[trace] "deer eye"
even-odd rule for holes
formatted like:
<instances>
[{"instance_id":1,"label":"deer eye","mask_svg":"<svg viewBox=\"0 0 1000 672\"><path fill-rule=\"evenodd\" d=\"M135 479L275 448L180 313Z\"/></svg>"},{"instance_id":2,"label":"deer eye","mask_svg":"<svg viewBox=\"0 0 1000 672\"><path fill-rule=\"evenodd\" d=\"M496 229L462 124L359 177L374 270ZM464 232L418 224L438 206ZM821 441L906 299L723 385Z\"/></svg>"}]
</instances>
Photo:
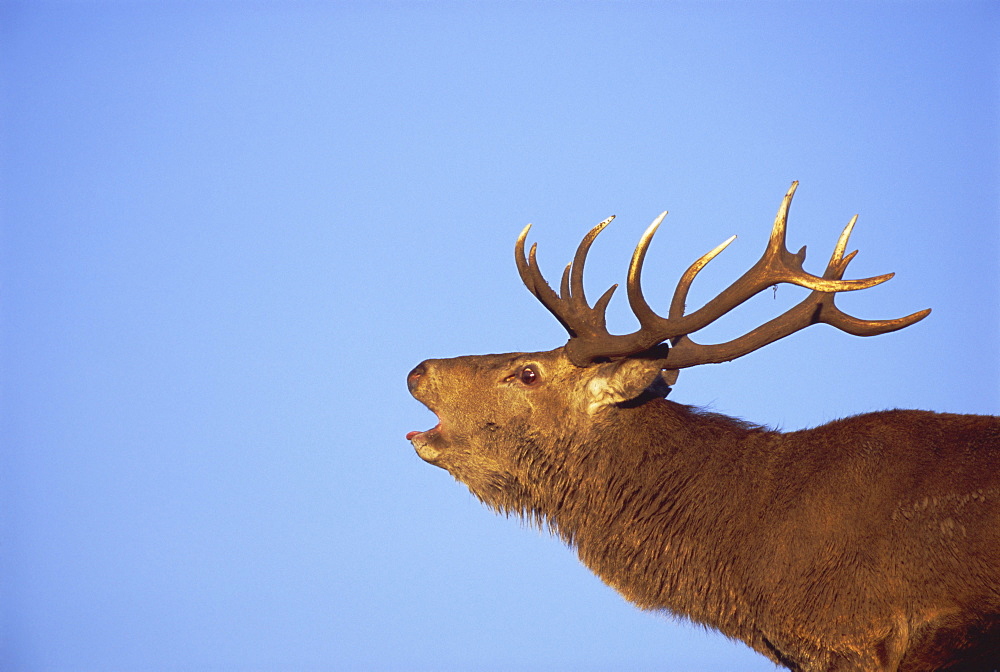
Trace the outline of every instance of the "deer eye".
<instances>
[{"instance_id":1,"label":"deer eye","mask_svg":"<svg viewBox=\"0 0 1000 672\"><path fill-rule=\"evenodd\" d=\"M539 374L533 366L529 365L522 368L518 374L518 378L522 384L529 386L538 382L540 378Z\"/></svg>"}]
</instances>

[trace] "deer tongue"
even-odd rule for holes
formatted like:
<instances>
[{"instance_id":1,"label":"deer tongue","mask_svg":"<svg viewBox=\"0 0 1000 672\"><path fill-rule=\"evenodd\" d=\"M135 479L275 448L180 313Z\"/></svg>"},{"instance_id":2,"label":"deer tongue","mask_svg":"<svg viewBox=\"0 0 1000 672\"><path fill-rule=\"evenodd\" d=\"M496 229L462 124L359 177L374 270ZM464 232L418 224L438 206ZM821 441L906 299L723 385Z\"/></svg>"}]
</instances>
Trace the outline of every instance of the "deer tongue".
<instances>
[{"instance_id":1,"label":"deer tongue","mask_svg":"<svg viewBox=\"0 0 1000 672\"><path fill-rule=\"evenodd\" d=\"M421 431L411 431L407 433L405 438L410 441L419 436L440 430L440 422L432 428L427 430Z\"/></svg>"}]
</instances>

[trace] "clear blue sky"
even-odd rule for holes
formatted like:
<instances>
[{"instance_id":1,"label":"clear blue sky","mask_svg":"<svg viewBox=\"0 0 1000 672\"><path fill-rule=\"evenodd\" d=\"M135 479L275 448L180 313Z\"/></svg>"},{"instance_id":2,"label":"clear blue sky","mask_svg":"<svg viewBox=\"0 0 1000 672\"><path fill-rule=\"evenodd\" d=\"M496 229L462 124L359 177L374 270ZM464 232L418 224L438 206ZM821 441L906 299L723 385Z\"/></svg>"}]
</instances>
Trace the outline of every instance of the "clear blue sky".
<instances>
[{"instance_id":1,"label":"clear blue sky","mask_svg":"<svg viewBox=\"0 0 1000 672\"><path fill-rule=\"evenodd\" d=\"M403 435L433 425L432 415L405 392L406 371L426 357L558 347L566 335L519 283L512 259L514 238L531 221L543 270L555 277L587 228L611 214L619 216L594 248L588 268L591 294L623 279L631 247L656 213L672 211L647 257L646 289L652 303L665 307L677 277L690 261L734 233L740 238L698 278L691 302L704 301L755 261L788 183L802 181L790 219L789 245L810 245L807 269L821 271L843 225L858 212L853 277L896 271L889 284L838 300L843 309L865 318L895 317L931 306L929 319L900 333L860 340L821 325L731 364L684 372L671 398L790 430L889 406L990 414L1000 411L1000 190L998 120L1000 5L994 2L848 3L177 3L2 2L0 11L0 669L29 671L322 670L773 670L766 660L716 634L627 605L553 538L487 511L451 476L418 460ZM731 337L774 315L800 295L784 287L747 304L706 336ZM612 329L633 328L620 296L609 314Z\"/></svg>"}]
</instances>

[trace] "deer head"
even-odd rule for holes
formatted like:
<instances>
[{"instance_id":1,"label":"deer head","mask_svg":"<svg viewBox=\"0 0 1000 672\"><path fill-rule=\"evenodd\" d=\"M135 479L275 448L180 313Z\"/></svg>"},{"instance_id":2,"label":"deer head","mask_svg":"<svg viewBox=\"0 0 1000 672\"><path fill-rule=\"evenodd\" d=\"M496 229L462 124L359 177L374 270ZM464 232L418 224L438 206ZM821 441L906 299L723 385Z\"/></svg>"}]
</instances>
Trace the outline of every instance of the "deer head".
<instances>
[{"instance_id":1,"label":"deer head","mask_svg":"<svg viewBox=\"0 0 1000 672\"><path fill-rule=\"evenodd\" d=\"M805 247L793 254L787 250L785 241L788 210L798 183L793 181L778 211L767 247L759 261L703 307L685 315L685 303L689 288L699 271L735 239L735 235L697 260L680 278L666 318L655 313L646 302L640 285L643 262L651 240L667 213L661 214L643 234L634 252L627 274L627 298L640 326L633 334L612 335L606 328L605 311L617 285L610 287L591 307L583 290L583 272L589 248L611 218L595 226L584 238L562 276L559 294L544 280L536 260L536 245L525 255L524 247L530 225L517 237L515 261L524 284L569 332L567 344L547 352L475 356L425 361L408 374L409 390L437 414L441 422L431 430L407 434L421 458L447 469L482 499L500 510L539 511L538 498L551 495L551 483L541 481L563 471L573 445L586 444L595 435L612 427L619 433L634 431L620 416L666 394L681 368L732 360L815 323L824 322L853 335L869 336L901 329L927 316L929 309L892 320L862 320L841 312L833 303L837 292L869 288L890 279L892 274L846 281L842 275L857 252L844 253L857 216L847 224L821 277L803 271ZM696 343L689 336L766 288L779 283L795 284L813 290L803 301L770 321L729 342L708 345Z\"/></svg>"}]
</instances>

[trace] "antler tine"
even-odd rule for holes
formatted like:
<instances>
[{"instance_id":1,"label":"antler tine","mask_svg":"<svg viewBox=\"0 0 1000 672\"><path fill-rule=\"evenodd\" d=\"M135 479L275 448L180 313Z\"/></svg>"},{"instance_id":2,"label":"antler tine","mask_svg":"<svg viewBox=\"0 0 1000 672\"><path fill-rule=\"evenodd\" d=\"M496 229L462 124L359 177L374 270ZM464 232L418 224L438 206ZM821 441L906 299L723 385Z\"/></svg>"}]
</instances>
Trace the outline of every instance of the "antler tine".
<instances>
[{"instance_id":1,"label":"antler tine","mask_svg":"<svg viewBox=\"0 0 1000 672\"><path fill-rule=\"evenodd\" d=\"M839 261L843 259L843 255L852 232L858 218L856 213L845 227L840 236L836 245L828 267L828 271L835 261ZM849 256L844 265L850 261L858 252L854 251ZM842 278L842 270L841 273L836 279Z\"/></svg>"},{"instance_id":2,"label":"antler tine","mask_svg":"<svg viewBox=\"0 0 1000 672\"><path fill-rule=\"evenodd\" d=\"M571 296L569 278L571 272L572 264L567 264L563 271L560 284L560 290L559 295L561 300L566 300Z\"/></svg>"},{"instance_id":3,"label":"antler tine","mask_svg":"<svg viewBox=\"0 0 1000 672\"><path fill-rule=\"evenodd\" d=\"M783 198L782 202L776 215L775 219L769 239L768 249L774 252L787 249L786 244L786 233L788 212L793 198L799 184L797 180L792 182L790 187Z\"/></svg>"},{"instance_id":4,"label":"antler tine","mask_svg":"<svg viewBox=\"0 0 1000 672\"><path fill-rule=\"evenodd\" d=\"M673 295L668 315L668 319L676 319L682 317L686 306L687 297L691 284L698 273L713 259L738 238L734 235L699 258L686 270L680 279ZM675 384L680 372L676 369L671 369L664 372L665 379L668 385ZM681 335L671 339L671 346L675 347L685 342L690 341L690 337L686 335Z\"/></svg>"},{"instance_id":5,"label":"antler tine","mask_svg":"<svg viewBox=\"0 0 1000 672\"><path fill-rule=\"evenodd\" d=\"M517 238L515 245L515 261L520 276L523 282L532 294L538 296L534 288L534 280L531 275L529 264L525 256L524 249L526 238L532 226L529 222L524 228Z\"/></svg>"},{"instance_id":6,"label":"antler tine","mask_svg":"<svg viewBox=\"0 0 1000 672\"><path fill-rule=\"evenodd\" d=\"M641 270L650 243L658 228L669 212L664 211L649 225L641 237L634 251L628 270L626 288L630 307L644 329L649 328L660 322L662 318L651 309L643 295L641 287Z\"/></svg>"},{"instance_id":7,"label":"antler tine","mask_svg":"<svg viewBox=\"0 0 1000 672\"><path fill-rule=\"evenodd\" d=\"M787 221L789 209L795 193L798 187L798 181L793 181L789 189L783 199L775 218L765 255L781 256L788 265L801 270L806 254L806 248L804 245L795 255L788 251L786 241Z\"/></svg>"},{"instance_id":8,"label":"antler tine","mask_svg":"<svg viewBox=\"0 0 1000 672\"><path fill-rule=\"evenodd\" d=\"M536 260L537 244L532 244L526 262L523 253L523 239L519 239L518 266L522 279L532 293L544 303L555 305L558 300L558 296L551 289L541 274ZM526 235L528 228L521 235Z\"/></svg>"},{"instance_id":9,"label":"antler tine","mask_svg":"<svg viewBox=\"0 0 1000 672\"><path fill-rule=\"evenodd\" d=\"M570 282L571 296L576 297L585 306L587 305L583 283L583 275L586 258L591 246L596 238L616 216L612 215L598 224L589 231L579 245L571 263L572 271L570 278Z\"/></svg>"},{"instance_id":10,"label":"antler tine","mask_svg":"<svg viewBox=\"0 0 1000 672\"><path fill-rule=\"evenodd\" d=\"M713 259L738 238L734 235L702 256L689 267L682 276L676 288L670 305L669 318L677 318L683 315L689 289L696 275Z\"/></svg>"}]
</instances>

